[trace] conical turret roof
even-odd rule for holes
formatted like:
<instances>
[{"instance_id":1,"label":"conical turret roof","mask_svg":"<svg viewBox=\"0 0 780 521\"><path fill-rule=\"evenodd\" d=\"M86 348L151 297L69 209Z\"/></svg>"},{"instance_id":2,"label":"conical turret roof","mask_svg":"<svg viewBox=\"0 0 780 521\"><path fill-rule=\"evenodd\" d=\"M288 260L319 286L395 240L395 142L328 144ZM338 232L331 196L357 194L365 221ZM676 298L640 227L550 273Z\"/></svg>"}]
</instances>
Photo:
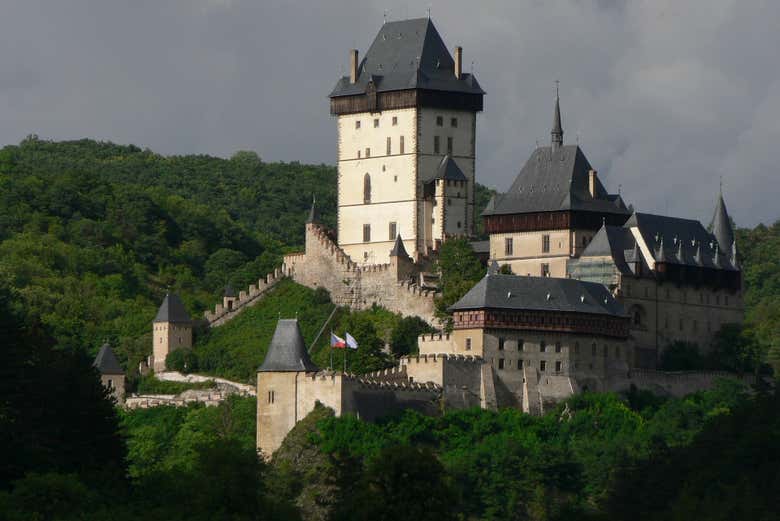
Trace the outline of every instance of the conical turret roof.
<instances>
[{"instance_id":1,"label":"conical turret roof","mask_svg":"<svg viewBox=\"0 0 780 521\"><path fill-rule=\"evenodd\" d=\"M187 312L183 303L177 295L172 293L167 293L162 303L154 320L155 323L165 322L172 323L186 323L191 322L191 319Z\"/></svg>"},{"instance_id":2,"label":"conical turret roof","mask_svg":"<svg viewBox=\"0 0 780 521\"><path fill-rule=\"evenodd\" d=\"M559 101L559 97L556 90L556 96L554 114L554 119L551 134L553 148L562 146L563 142L563 132L561 120L560 106Z\"/></svg>"},{"instance_id":3,"label":"conical turret roof","mask_svg":"<svg viewBox=\"0 0 780 521\"><path fill-rule=\"evenodd\" d=\"M405 249L400 233L396 237L394 245L389 255L391 257L409 257L407 252Z\"/></svg>"},{"instance_id":4,"label":"conical turret roof","mask_svg":"<svg viewBox=\"0 0 780 521\"><path fill-rule=\"evenodd\" d=\"M92 365L102 374L124 374L124 370L122 368L108 343L105 343L100 349Z\"/></svg>"},{"instance_id":5,"label":"conical turret roof","mask_svg":"<svg viewBox=\"0 0 780 521\"><path fill-rule=\"evenodd\" d=\"M315 372L320 370L310 359L297 319L280 319L277 323L276 329L263 362L257 372Z\"/></svg>"},{"instance_id":6,"label":"conical turret roof","mask_svg":"<svg viewBox=\"0 0 780 521\"><path fill-rule=\"evenodd\" d=\"M720 193L711 224L711 229L720 246L723 251L730 251L734 240L734 233L722 194Z\"/></svg>"}]
</instances>

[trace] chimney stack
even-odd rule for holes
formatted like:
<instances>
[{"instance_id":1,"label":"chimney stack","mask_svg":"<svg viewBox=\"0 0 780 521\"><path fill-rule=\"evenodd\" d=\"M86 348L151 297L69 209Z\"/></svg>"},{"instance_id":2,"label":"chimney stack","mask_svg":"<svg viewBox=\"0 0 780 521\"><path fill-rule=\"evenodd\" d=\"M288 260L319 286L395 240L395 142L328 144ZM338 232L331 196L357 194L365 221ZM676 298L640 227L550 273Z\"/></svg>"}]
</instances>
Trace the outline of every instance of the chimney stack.
<instances>
[{"instance_id":1,"label":"chimney stack","mask_svg":"<svg viewBox=\"0 0 780 521\"><path fill-rule=\"evenodd\" d=\"M461 79L462 69L462 47L458 45L455 49L455 76L457 79Z\"/></svg>"},{"instance_id":2,"label":"chimney stack","mask_svg":"<svg viewBox=\"0 0 780 521\"><path fill-rule=\"evenodd\" d=\"M353 48L350 52L350 83L353 84L357 82L359 61L358 63L358 50Z\"/></svg>"},{"instance_id":3,"label":"chimney stack","mask_svg":"<svg viewBox=\"0 0 780 521\"><path fill-rule=\"evenodd\" d=\"M596 198L596 187L597 171L593 169L590 169L589 172L588 186L589 192L592 198Z\"/></svg>"}]
</instances>

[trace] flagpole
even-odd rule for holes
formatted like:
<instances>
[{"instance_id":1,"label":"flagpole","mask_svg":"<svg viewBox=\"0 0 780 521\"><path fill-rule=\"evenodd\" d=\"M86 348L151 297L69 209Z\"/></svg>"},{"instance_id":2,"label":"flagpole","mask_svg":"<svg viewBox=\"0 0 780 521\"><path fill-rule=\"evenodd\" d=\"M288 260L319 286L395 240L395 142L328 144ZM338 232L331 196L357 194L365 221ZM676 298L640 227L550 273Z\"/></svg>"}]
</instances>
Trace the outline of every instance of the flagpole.
<instances>
[{"instance_id":1,"label":"flagpole","mask_svg":"<svg viewBox=\"0 0 780 521\"><path fill-rule=\"evenodd\" d=\"M332 372L333 368L333 355L332 334L333 336L332 330L330 331L331 335L329 342L330 346L330 369Z\"/></svg>"},{"instance_id":2,"label":"flagpole","mask_svg":"<svg viewBox=\"0 0 780 521\"><path fill-rule=\"evenodd\" d=\"M345 347L344 352L344 371L345 375L347 371L347 360L348 352L349 348Z\"/></svg>"}]
</instances>

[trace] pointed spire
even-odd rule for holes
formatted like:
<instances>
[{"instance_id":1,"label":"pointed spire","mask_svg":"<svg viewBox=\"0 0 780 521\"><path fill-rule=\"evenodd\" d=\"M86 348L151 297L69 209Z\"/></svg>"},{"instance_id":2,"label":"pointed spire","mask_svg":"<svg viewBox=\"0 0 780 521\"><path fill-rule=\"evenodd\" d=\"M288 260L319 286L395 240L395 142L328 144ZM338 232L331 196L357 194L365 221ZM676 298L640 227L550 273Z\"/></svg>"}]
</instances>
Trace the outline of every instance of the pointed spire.
<instances>
[{"instance_id":1,"label":"pointed spire","mask_svg":"<svg viewBox=\"0 0 780 521\"><path fill-rule=\"evenodd\" d=\"M119 363L108 342L105 342L99 351L92 365L102 374L112 374L110 375L125 374Z\"/></svg>"},{"instance_id":2,"label":"pointed spire","mask_svg":"<svg viewBox=\"0 0 780 521\"><path fill-rule=\"evenodd\" d=\"M316 196L313 195L311 208L310 209L309 215L306 221L306 224L315 223L319 223L319 212L316 206Z\"/></svg>"},{"instance_id":3,"label":"pointed spire","mask_svg":"<svg viewBox=\"0 0 780 521\"><path fill-rule=\"evenodd\" d=\"M162 303L154 320L155 323L160 323L164 322L173 323L187 323L191 322L190 316L187 312L183 303L179 297L173 293L167 293Z\"/></svg>"},{"instance_id":4,"label":"pointed spire","mask_svg":"<svg viewBox=\"0 0 780 521\"><path fill-rule=\"evenodd\" d=\"M722 250L729 251L734 241L734 232L731 224L731 220L727 212L722 192L722 181L721 183L721 189L712 220L710 226L711 230Z\"/></svg>"},{"instance_id":5,"label":"pointed spire","mask_svg":"<svg viewBox=\"0 0 780 521\"><path fill-rule=\"evenodd\" d=\"M552 142L552 149L555 150L563 145L563 133L560 110L558 86L560 81L556 80L556 95L554 116L553 127L551 132Z\"/></svg>"},{"instance_id":6,"label":"pointed spire","mask_svg":"<svg viewBox=\"0 0 780 521\"><path fill-rule=\"evenodd\" d=\"M731 247L731 256L730 261L733 267L738 270L740 269L737 253L736 241L733 241Z\"/></svg>"},{"instance_id":7,"label":"pointed spire","mask_svg":"<svg viewBox=\"0 0 780 521\"><path fill-rule=\"evenodd\" d=\"M679 240L677 243L677 247L676 258L678 262L682 264L684 263L683 240Z\"/></svg>"},{"instance_id":8,"label":"pointed spire","mask_svg":"<svg viewBox=\"0 0 780 521\"><path fill-rule=\"evenodd\" d=\"M696 248L694 256L694 260L697 265L701 265L703 264L702 260L701 251L701 242L697 240L696 247Z\"/></svg>"},{"instance_id":9,"label":"pointed spire","mask_svg":"<svg viewBox=\"0 0 780 521\"><path fill-rule=\"evenodd\" d=\"M263 362L258 372L315 372L320 369L310 359L297 319L279 319L277 326Z\"/></svg>"},{"instance_id":10,"label":"pointed spire","mask_svg":"<svg viewBox=\"0 0 780 521\"><path fill-rule=\"evenodd\" d=\"M390 253L390 257L402 257L409 258L407 251L405 249L400 233L398 233L394 245Z\"/></svg>"},{"instance_id":11,"label":"pointed spire","mask_svg":"<svg viewBox=\"0 0 780 521\"><path fill-rule=\"evenodd\" d=\"M227 283L224 288L224 297L233 298L237 297L238 295L234 289L230 284L231 283Z\"/></svg>"},{"instance_id":12,"label":"pointed spire","mask_svg":"<svg viewBox=\"0 0 780 521\"><path fill-rule=\"evenodd\" d=\"M713 262L714 266L720 268L722 265L720 257L719 244L715 241L714 247Z\"/></svg>"},{"instance_id":13,"label":"pointed spire","mask_svg":"<svg viewBox=\"0 0 780 521\"><path fill-rule=\"evenodd\" d=\"M656 261L659 262L665 262L666 260L665 258L666 256L664 248L664 240L662 235L660 238L659 247L656 252Z\"/></svg>"}]
</instances>

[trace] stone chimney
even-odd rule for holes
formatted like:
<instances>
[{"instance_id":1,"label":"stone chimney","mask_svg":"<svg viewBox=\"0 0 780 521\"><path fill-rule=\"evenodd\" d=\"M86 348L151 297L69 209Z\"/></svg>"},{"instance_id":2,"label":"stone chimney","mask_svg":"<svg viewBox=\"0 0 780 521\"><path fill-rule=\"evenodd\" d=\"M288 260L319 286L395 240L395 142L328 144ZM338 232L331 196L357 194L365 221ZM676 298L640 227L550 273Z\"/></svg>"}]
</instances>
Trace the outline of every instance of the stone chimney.
<instances>
[{"instance_id":1,"label":"stone chimney","mask_svg":"<svg viewBox=\"0 0 780 521\"><path fill-rule=\"evenodd\" d=\"M593 169L590 169L588 175L589 173L588 184L588 189L590 194L592 198L596 198L596 189L597 171Z\"/></svg>"},{"instance_id":2,"label":"stone chimney","mask_svg":"<svg viewBox=\"0 0 780 521\"><path fill-rule=\"evenodd\" d=\"M356 83L358 76L358 68L359 64L358 59L358 50L353 48L350 52L350 83L352 84Z\"/></svg>"},{"instance_id":3,"label":"stone chimney","mask_svg":"<svg viewBox=\"0 0 780 521\"><path fill-rule=\"evenodd\" d=\"M455 76L457 79L461 79L462 69L462 47L458 45L455 49Z\"/></svg>"}]
</instances>

